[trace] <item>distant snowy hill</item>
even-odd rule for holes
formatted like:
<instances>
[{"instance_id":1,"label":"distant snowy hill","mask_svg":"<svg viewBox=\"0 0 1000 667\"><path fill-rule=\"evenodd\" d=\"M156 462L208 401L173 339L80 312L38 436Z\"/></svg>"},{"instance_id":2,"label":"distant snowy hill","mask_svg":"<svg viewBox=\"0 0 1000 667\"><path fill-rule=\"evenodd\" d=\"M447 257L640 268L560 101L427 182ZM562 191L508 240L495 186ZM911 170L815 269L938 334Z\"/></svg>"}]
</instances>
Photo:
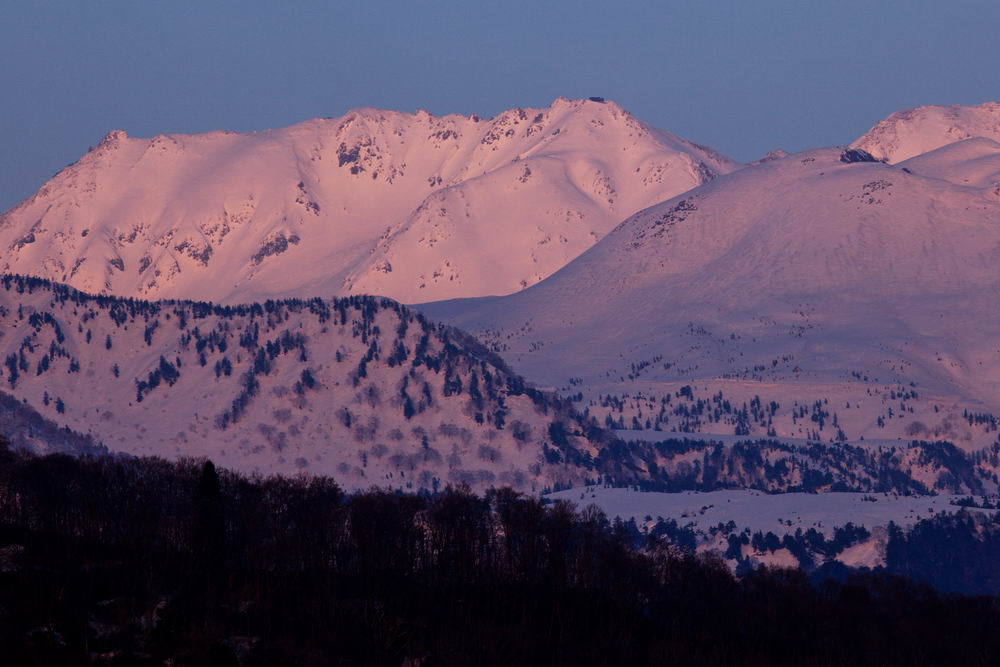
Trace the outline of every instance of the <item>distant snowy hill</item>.
<instances>
[{"instance_id":1,"label":"distant snowy hill","mask_svg":"<svg viewBox=\"0 0 1000 667\"><path fill-rule=\"evenodd\" d=\"M850 147L863 149L880 159L885 159L891 163L896 163L958 141L974 137L983 137L1000 141L1000 102L987 102L976 106L949 105L945 106L925 106L894 113L880 121L864 135L853 142Z\"/></svg>"},{"instance_id":2,"label":"distant snowy hill","mask_svg":"<svg viewBox=\"0 0 1000 667\"><path fill-rule=\"evenodd\" d=\"M589 251L540 284L508 297L451 301L423 306L424 312L473 332L531 379L575 396L606 424L627 428L780 435L829 441L862 438L942 438L971 449L996 440L1000 398L1000 321L996 305L1000 290L1000 190L990 182L1000 145L980 138L953 145L893 167L855 150L819 149L754 165L633 215Z\"/></svg>"},{"instance_id":3,"label":"distant snowy hill","mask_svg":"<svg viewBox=\"0 0 1000 667\"><path fill-rule=\"evenodd\" d=\"M338 118L312 120L285 128L246 134L222 132L137 139L117 130L43 186L38 193L0 217L0 271L33 274L93 292L147 298L195 298L231 303L277 298L369 293L411 302L515 292L545 277L585 250L631 213L739 168L736 163L712 151L640 122L613 102L558 99L548 108L509 110L491 119L453 115L441 117L362 108Z\"/></svg>"}]
</instances>

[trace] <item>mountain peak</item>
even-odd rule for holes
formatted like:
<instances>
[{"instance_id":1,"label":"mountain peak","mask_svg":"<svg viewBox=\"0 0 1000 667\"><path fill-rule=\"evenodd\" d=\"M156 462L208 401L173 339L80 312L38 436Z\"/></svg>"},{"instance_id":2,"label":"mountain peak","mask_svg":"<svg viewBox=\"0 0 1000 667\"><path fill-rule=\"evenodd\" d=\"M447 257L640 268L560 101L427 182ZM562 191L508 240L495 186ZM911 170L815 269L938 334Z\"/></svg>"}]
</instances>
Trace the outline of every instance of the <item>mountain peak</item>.
<instances>
[{"instance_id":1,"label":"mountain peak","mask_svg":"<svg viewBox=\"0 0 1000 667\"><path fill-rule=\"evenodd\" d=\"M1000 140L1000 102L987 102L974 106L950 105L929 105L896 112L875 124L867 133L853 142L850 147L864 149L877 158L896 163L951 143L974 137L984 137Z\"/></svg>"},{"instance_id":2,"label":"mountain peak","mask_svg":"<svg viewBox=\"0 0 1000 667\"><path fill-rule=\"evenodd\" d=\"M101 143L107 142L111 142L130 138L128 134L125 130L121 129L113 129L108 132L103 139Z\"/></svg>"},{"instance_id":3,"label":"mountain peak","mask_svg":"<svg viewBox=\"0 0 1000 667\"><path fill-rule=\"evenodd\" d=\"M95 148L100 148L114 146L120 142L130 138L126 131L121 129L115 129L108 131Z\"/></svg>"},{"instance_id":4,"label":"mountain peak","mask_svg":"<svg viewBox=\"0 0 1000 667\"><path fill-rule=\"evenodd\" d=\"M344 121L359 118L383 121L390 117L408 117L432 122L452 119L457 121L488 122L501 118L518 118L545 113L563 111L569 109L595 111L604 109L612 113L623 114L628 117L633 117L628 111L615 101L596 96L573 99L561 96L554 99L549 105L542 107L513 107L505 109L488 118L484 118L477 114L450 113L438 115L422 108L418 109L411 113L378 107L364 106L351 108L339 117L327 117L322 120L329 121Z\"/></svg>"}]
</instances>

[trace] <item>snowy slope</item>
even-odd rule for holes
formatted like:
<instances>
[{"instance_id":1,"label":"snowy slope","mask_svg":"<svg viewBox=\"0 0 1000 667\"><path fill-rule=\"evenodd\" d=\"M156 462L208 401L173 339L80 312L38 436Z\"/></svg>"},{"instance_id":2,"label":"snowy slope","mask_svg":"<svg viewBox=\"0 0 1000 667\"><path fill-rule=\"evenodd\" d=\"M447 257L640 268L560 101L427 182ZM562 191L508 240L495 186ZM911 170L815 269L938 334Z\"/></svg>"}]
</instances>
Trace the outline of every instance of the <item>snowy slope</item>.
<instances>
[{"instance_id":1,"label":"snowy slope","mask_svg":"<svg viewBox=\"0 0 1000 667\"><path fill-rule=\"evenodd\" d=\"M25 450L38 454L63 453L73 455L106 455L108 450L94 441L92 437L82 435L67 428L59 426L52 420L45 417L32 407L4 391L0 391L0 438L5 438L13 450Z\"/></svg>"},{"instance_id":2,"label":"snowy slope","mask_svg":"<svg viewBox=\"0 0 1000 667\"><path fill-rule=\"evenodd\" d=\"M37 275L92 292L149 298L195 298L231 303L277 298L373 292L407 302L514 292L543 278L586 249L631 213L698 185L739 166L715 152L643 124L613 102L558 100L545 109L513 109L488 120L456 115L440 117L363 108L339 118L310 120L290 127L247 134L223 132L138 139L118 130L43 186L37 194L0 217L0 271Z\"/></svg>"},{"instance_id":3,"label":"snowy slope","mask_svg":"<svg viewBox=\"0 0 1000 667\"><path fill-rule=\"evenodd\" d=\"M834 528L849 523L872 529L886 526L891 520L903 528L942 512L958 512L961 508L953 503L968 496L954 495L925 496L859 493L794 493L768 494L753 490L737 490L669 493L639 492L624 488L584 487L546 494L549 500L567 500L582 506L595 503L611 517L620 517L625 520L633 519L641 525L646 517L672 519L701 531L706 531L720 523L735 522L738 530L748 528L752 531L771 531L778 535L791 534L800 529L804 531L813 528L829 536Z\"/></svg>"},{"instance_id":4,"label":"snowy slope","mask_svg":"<svg viewBox=\"0 0 1000 667\"><path fill-rule=\"evenodd\" d=\"M973 458L950 446L921 444L863 447L771 440L716 442L645 437L633 442L618 441L565 401L527 386L501 359L461 331L438 326L391 300L371 297L276 301L228 308L203 302L155 302L88 295L37 278L0 276L0 381L10 397L0 392L0 433L40 451L94 449L103 444L113 451L170 457L203 456L244 472L330 474L349 489L373 485L425 490L463 482L478 490L501 484L530 492L604 480L663 489L754 488L773 492L831 490L976 493L993 492L1000 463L1000 444Z\"/></svg>"},{"instance_id":5,"label":"snowy slope","mask_svg":"<svg viewBox=\"0 0 1000 667\"><path fill-rule=\"evenodd\" d=\"M879 122L864 135L853 142L850 146L865 150L880 159L885 159L891 163L896 163L943 146L972 137L984 137L1000 141L1000 102L987 102L976 106L951 105L943 106L934 105L896 112Z\"/></svg>"},{"instance_id":6,"label":"snowy slope","mask_svg":"<svg viewBox=\"0 0 1000 667\"><path fill-rule=\"evenodd\" d=\"M435 325L396 302L374 297L278 302L231 308L192 302L154 302L90 296L36 278L0 277L0 380L3 390L37 410L46 419L93 438L113 451L168 457L207 456L222 465L245 472L333 475L347 489L374 485L415 490L464 482L478 490L502 484L530 492L585 481L602 473L592 465L607 441L565 403L527 387L497 358L465 334ZM0 409L0 425L11 437L24 416ZM50 450L62 445L49 437Z\"/></svg>"},{"instance_id":7,"label":"snowy slope","mask_svg":"<svg viewBox=\"0 0 1000 667\"><path fill-rule=\"evenodd\" d=\"M637 395L654 396L634 424L626 413L624 427L648 428L661 407L673 417L655 428L733 433L735 429L822 440L901 437L952 438L968 448L993 442L998 424L989 413L1000 413L1000 322L995 305L1000 292L1000 192L975 180L963 186L919 173L932 168L931 156L907 169L878 162L856 162L840 149L818 149L748 167L632 216L590 250L542 283L512 296L427 304L423 311L472 331L531 379L583 397L600 417L602 394L633 401ZM963 146L979 156L995 149L980 141ZM765 409L771 400L781 405L775 414Z\"/></svg>"},{"instance_id":8,"label":"snowy slope","mask_svg":"<svg viewBox=\"0 0 1000 667\"><path fill-rule=\"evenodd\" d=\"M1000 142L984 137L976 137L949 144L901 162L899 166L919 175L946 180L955 184L981 188L991 188L996 192L1000 186Z\"/></svg>"}]
</instances>

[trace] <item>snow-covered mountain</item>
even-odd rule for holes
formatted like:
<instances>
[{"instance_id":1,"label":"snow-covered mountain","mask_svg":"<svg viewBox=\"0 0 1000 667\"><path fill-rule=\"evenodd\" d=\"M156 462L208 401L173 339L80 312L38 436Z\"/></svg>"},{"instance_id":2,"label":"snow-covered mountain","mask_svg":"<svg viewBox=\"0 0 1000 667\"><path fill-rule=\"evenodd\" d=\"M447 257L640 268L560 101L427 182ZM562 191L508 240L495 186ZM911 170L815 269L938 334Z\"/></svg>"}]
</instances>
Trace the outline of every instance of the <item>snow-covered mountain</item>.
<instances>
[{"instance_id":1,"label":"snow-covered mountain","mask_svg":"<svg viewBox=\"0 0 1000 667\"><path fill-rule=\"evenodd\" d=\"M116 450L171 455L207 455L241 470L331 472L350 484L507 483L534 490L610 474L597 460L647 480L692 462L637 448L607 458L587 416L542 400L472 339L422 320L389 300L317 301L311 297L353 292L394 294L413 302L444 296L514 292L510 295L424 303L423 312L472 332L530 381L560 391L605 426L642 431L721 433L893 445L897 439L948 439L968 450L994 443L1000 426L1000 321L993 306L1000 291L1000 142L985 136L965 137L890 165L855 147L773 154L743 169L710 151L643 125L611 102L558 100L549 109L509 111L489 121L369 110L250 135L217 134L136 140L116 133L0 220L7 266L106 293L218 299L222 304L302 296L309 300L228 308L216 305L77 297L62 286L6 287L0 343L8 391L48 417ZM753 470L775 488L795 488L797 472L769 480L766 469ZM684 190L613 225L617 215ZM410 449L425 438L439 458ZM306 377L323 393L310 402ZM922 449L897 462L923 461ZM495 397L481 389L488 372Z\"/></svg>"},{"instance_id":2,"label":"snow-covered mountain","mask_svg":"<svg viewBox=\"0 0 1000 667\"><path fill-rule=\"evenodd\" d=\"M564 401L526 386L500 359L464 333L434 324L415 312L390 300L372 297L277 301L228 308L202 302L154 302L88 295L38 279L7 275L0 277L0 384L15 400L0 393L0 420L11 439L43 451L69 449L78 440L119 452L167 457L208 456L221 465L247 472L332 475L347 489L374 485L417 490L464 482L477 489L503 485L531 492L580 483L614 473L616 463L603 452L609 439ZM8 407L21 401L41 413L41 418ZM79 433L62 435L46 419ZM21 421L37 436L21 438Z\"/></svg>"},{"instance_id":3,"label":"snow-covered mountain","mask_svg":"<svg viewBox=\"0 0 1000 667\"><path fill-rule=\"evenodd\" d=\"M987 102L976 106L949 105L945 106L933 105L896 112L880 121L865 134L852 143L850 147L865 150L877 158L896 163L933 150L952 143L975 137L983 137L1000 141L1000 102Z\"/></svg>"},{"instance_id":4,"label":"snow-covered mountain","mask_svg":"<svg viewBox=\"0 0 1000 667\"><path fill-rule=\"evenodd\" d=\"M112 132L77 162L58 173L32 197L0 217L0 271L38 275L91 292L148 298L194 298L230 303L279 298L371 292L408 302L515 292L542 279L591 246L629 214L738 168L737 164L711 150L642 123L611 101L559 99L545 109L511 109L491 119L453 115L438 117L362 108L338 118L312 120L285 128L246 134L161 135L151 139L131 138L121 131Z\"/></svg>"},{"instance_id":5,"label":"snow-covered mountain","mask_svg":"<svg viewBox=\"0 0 1000 667\"><path fill-rule=\"evenodd\" d=\"M605 422L628 428L786 435L824 440L866 438L946 438L968 448L995 441L1000 405L1000 310L1000 188L992 184L1000 145L985 139L970 139L891 167L858 150L819 149L757 164L633 215L586 253L540 284L508 297L451 301L423 306L424 312L473 332L531 379L576 396Z\"/></svg>"}]
</instances>

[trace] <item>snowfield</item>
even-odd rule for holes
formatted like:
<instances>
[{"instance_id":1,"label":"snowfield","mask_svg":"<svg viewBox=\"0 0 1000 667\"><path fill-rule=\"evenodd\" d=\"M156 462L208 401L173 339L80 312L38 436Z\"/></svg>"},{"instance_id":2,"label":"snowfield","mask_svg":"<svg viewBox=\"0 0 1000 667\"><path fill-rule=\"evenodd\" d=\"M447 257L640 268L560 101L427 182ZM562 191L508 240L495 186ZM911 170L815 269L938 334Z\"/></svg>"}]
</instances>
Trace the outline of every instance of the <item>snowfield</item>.
<instances>
[{"instance_id":1,"label":"snowfield","mask_svg":"<svg viewBox=\"0 0 1000 667\"><path fill-rule=\"evenodd\" d=\"M594 503L611 518L634 519L638 525L651 525L661 518L675 520L681 525L691 525L695 530L704 532L720 523L736 522L737 530L748 528L752 531L773 532L779 536L813 528L829 536L834 528L849 523L864 526L870 530L887 526L890 521L905 527L942 512L954 512L963 509L953 503L966 495L906 496L893 494L832 492L826 493L791 493L769 494L751 490L723 490L719 491L666 493L637 491L625 488L583 487L546 494L545 499L571 501L581 508Z\"/></svg>"}]
</instances>

